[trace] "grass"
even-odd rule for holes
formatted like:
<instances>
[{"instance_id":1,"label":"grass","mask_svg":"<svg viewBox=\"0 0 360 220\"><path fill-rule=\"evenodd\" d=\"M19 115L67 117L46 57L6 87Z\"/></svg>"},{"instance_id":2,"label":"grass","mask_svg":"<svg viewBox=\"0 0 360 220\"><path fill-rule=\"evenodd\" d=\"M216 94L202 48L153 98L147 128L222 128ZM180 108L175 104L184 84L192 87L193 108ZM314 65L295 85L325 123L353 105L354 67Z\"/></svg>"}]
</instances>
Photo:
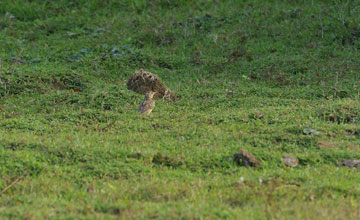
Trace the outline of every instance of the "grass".
<instances>
[{"instance_id":1,"label":"grass","mask_svg":"<svg viewBox=\"0 0 360 220\"><path fill-rule=\"evenodd\" d=\"M45 1L5 0L0 3L0 219L7 219L245 219L356 219L360 217L360 171L336 165L343 159L360 158L360 64L360 3L356 1L213 1L167 0L137 1ZM137 115L137 106L142 97L126 89L126 82L129 76L141 67L160 76L164 83L183 99L175 102L157 101L153 112L149 117ZM232 155L245 148L263 163L263 168L250 168L238 166L231 161ZM280 162L283 154L295 155L300 161L297 168L287 168ZM315 135L304 133L304 129L319 131Z\"/></svg>"}]
</instances>

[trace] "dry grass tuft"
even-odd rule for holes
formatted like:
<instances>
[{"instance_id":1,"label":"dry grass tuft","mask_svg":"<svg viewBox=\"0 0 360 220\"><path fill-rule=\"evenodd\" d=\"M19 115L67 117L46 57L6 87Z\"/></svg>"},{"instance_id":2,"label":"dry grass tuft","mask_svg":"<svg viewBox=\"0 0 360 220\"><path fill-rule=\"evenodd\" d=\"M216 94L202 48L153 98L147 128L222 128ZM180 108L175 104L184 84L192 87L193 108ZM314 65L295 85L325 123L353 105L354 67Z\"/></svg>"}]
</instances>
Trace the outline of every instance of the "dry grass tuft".
<instances>
[{"instance_id":1,"label":"dry grass tuft","mask_svg":"<svg viewBox=\"0 0 360 220\"><path fill-rule=\"evenodd\" d=\"M151 91L155 92L154 98L157 99L164 99L168 101L174 101L180 97L177 96L166 87L161 81L158 76L150 72L143 70L145 69L140 69L131 76L130 77L127 83L127 88L137 93L145 95L147 92Z\"/></svg>"}]
</instances>

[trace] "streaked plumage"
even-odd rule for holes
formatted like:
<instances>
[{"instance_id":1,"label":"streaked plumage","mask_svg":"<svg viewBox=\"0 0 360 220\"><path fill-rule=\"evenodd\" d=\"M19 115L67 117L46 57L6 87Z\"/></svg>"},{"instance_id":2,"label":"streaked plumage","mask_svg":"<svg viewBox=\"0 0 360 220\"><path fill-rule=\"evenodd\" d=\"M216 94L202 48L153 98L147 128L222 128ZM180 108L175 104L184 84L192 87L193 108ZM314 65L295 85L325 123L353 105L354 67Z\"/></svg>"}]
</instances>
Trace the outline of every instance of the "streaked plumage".
<instances>
[{"instance_id":1,"label":"streaked plumage","mask_svg":"<svg viewBox=\"0 0 360 220\"><path fill-rule=\"evenodd\" d=\"M146 93L145 98L139 105L138 110L139 113L146 114L150 114L154 108L155 106L155 101L153 100L154 92L151 91Z\"/></svg>"}]
</instances>

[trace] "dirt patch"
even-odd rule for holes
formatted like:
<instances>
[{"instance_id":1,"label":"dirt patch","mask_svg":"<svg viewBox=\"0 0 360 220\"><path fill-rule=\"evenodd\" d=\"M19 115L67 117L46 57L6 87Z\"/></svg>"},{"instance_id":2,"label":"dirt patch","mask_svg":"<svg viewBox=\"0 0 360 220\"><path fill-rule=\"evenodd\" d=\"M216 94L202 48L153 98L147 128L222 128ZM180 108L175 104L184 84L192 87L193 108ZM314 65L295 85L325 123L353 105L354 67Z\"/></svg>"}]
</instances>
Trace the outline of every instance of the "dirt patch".
<instances>
[{"instance_id":1,"label":"dirt patch","mask_svg":"<svg viewBox=\"0 0 360 220\"><path fill-rule=\"evenodd\" d=\"M338 144L336 143L331 142L323 140L321 140L318 142L318 146L323 149L329 149L338 147Z\"/></svg>"}]
</instances>

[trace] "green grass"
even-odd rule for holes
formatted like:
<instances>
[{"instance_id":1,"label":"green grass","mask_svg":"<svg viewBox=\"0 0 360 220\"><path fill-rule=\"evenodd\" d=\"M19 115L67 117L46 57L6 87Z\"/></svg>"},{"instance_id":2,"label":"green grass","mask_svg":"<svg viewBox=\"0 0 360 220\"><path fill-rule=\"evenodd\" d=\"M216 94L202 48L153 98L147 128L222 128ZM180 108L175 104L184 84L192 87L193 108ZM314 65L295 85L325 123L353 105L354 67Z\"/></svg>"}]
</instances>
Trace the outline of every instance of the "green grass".
<instances>
[{"instance_id":1,"label":"green grass","mask_svg":"<svg viewBox=\"0 0 360 220\"><path fill-rule=\"evenodd\" d=\"M0 4L0 219L287 219L360 219L360 171L336 165L343 159L360 158L360 1L243 1L175 0L77 1L3 0ZM140 67L159 75L163 82L183 99L172 103L159 100L151 116L139 116L137 106L143 97L126 89L127 78ZM232 155L245 148L263 162L263 167L257 169L238 166L231 161ZM280 162L284 153L299 157L299 167L287 168ZM308 135L303 132L307 127L319 131L320 135Z\"/></svg>"}]
</instances>

